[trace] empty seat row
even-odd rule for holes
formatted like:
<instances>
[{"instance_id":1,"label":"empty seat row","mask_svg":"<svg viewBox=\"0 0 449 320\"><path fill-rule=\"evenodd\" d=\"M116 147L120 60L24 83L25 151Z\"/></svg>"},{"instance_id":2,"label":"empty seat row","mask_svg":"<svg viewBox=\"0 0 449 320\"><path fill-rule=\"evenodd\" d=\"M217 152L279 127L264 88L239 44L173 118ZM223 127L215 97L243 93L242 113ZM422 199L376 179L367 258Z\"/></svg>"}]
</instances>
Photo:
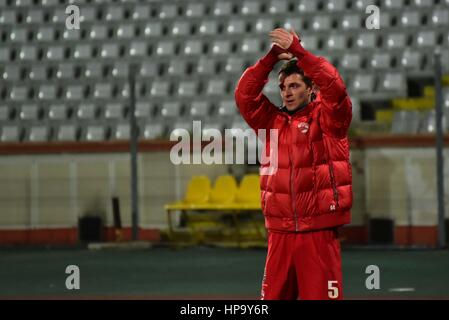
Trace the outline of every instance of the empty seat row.
<instances>
[{"instance_id":1,"label":"empty seat row","mask_svg":"<svg viewBox=\"0 0 449 320\"><path fill-rule=\"evenodd\" d=\"M9 125L5 126L0 129L1 133L0 142L12 142L27 141L36 142L59 141L97 141L130 139L130 128L129 124L123 123L113 126L108 126L95 124L84 126L79 126L71 124L66 124L54 127L43 125L39 126L23 127ZM150 139L162 137L165 133L164 125L156 124L149 124L142 128L141 138Z\"/></svg>"},{"instance_id":2,"label":"empty seat row","mask_svg":"<svg viewBox=\"0 0 449 320\"><path fill-rule=\"evenodd\" d=\"M28 85L19 85L13 86L9 89L5 87L0 91L0 100L23 101L32 99L45 100L55 100L60 99L75 100L79 100L91 98L98 99L129 98L129 87L127 83L122 84L112 83L97 83L91 86L87 85L73 85L61 86L54 84L43 84L37 87L33 87ZM199 94L207 96L220 96L232 93L235 84L231 81L220 79L212 79L204 82L187 80L177 83L167 80L155 80L151 83L141 81L136 84L136 96L141 97L167 97L172 95L183 97L194 97Z\"/></svg>"},{"instance_id":3,"label":"empty seat row","mask_svg":"<svg viewBox=\"0 0 449 320\"><path fill-rule=\"evenodd\" d=\"M355 94L370 94L375 92L386 93L393 93L397 95L402 95L406 94L407 83L406 82L406 78L404 74L399 72L397 73L387 72L387 73L380 75L377 77L372 74L358 74L353 77L350 81L347 81L348 87L351 92Z\"/></svg>"},{"instance_id":4,"label":"empty seat row","mask_svg":"<svg viewBox=\"0 0 449 320\"><path fill-rule=\"evenodd\" d=\"M45 119L54 120L85 119L114 119L119 120L129 117L129 107L123 103L112 102L101 105L91 102L80 103L82 104L71 105L60 103L55 103L48 106L44 106L37 104L29 103L18 106L0 105L0 122L11 122L16 119L21 120L41 120ZM189 118L214 116L223 117L236 116L238 112L233 100L221 100L217 102L198 100L194 100L190 102L166 101L158 105L149 102L141 101L137 101L135 108L135 116L138 118L147 119L160 117L173 118L183 116Z\"/></svg>"},{"instance_id":5,"label":"empty seat row","mask_svg":"<svg viewBox=\"0 0 449 320\"><path fill-rule=\"evenodd\" d=\"M108 43L98 46L91 44L78 44L73 47L61 45L45 48L41 48L31 45L25 45L19 48L4 47L0 49L0 63L7 63L13 61L46 61L77 60L87 60L96 58L103 59L111 59L131 57L149 57L154 56L165 57L175 55L186 55L188 56L201 55L209 53L213 55L221 56L233 53L252 54L254 53L259 54L266 50L269 44L267 40L249 38L241 41L221 40L217 40L211 43L199 39L193 40L188 40L182 43L177 43L173 41L162 41L153 46L145 41L134 41L127 45L115 43Z\"/></svg>"},{"instance_id":6,"label":"empty seat row","mask_svg":"<svg viewBox=\"0 0 449 320\"><path fill-rule=\"evenodd\" d=\"M69 3L64 4L57 0L41 0L38 6L26 9L13 5L11 9L3 7L0 13L0 24L8 25L9 24L31 24L54 23L65 23L68 16L66 9ZM78 0L74 3L80 7L80 22L93 22L101 20L108 21L139 20L149 20L157 17L157 8L151 5L137 3L132 7L125 8L116 4L113 6L89 5L83 4ZM17 0L11 2L26 2L23 0Z\"/></svg>"},{"instance_id":7,"label":"empty seat row","mask_svg":"<svg viewBox=\"0 0 449 320\"><path fill-rule=\"evenodd\" d=\"M211 79L205 83L188 80L182 81L175 85L172 82L163 80L159 81L154 81L149 92L150 92L150 96L157 98L158 97L162 98L170 96L189 97L194 97L198 95L209 96L223 96L232 94L235 84L231 81L220 79Z\"/></svg>"},{"instance_id":8,"label":"empty seat row","mask_svg":"<svg viewBox=\"0 0 449 320\"><path fill-rule=\"evenodd\" d=\"M73 63L62 63L48 67L39 64L28 67L23 67L13 64L0 67L0 76L5 81L17 82L31 80L44 81L52 79L58 79L69 80L87 78L97 79L102 78L108 79L113 78L128 79L130 65L126 62L105 63L101 62ZM202 75L219 75L224 73L233 74L236 80L246 68L255 62L255 58L251 59L237 56L231 56L226 58L212 57L201 57L197 59L184 58L176 59L167 62L163 60L151 62L147 61L137 65L137 69L141 77L183 76ZM398 49L394 51L372 51L367 53L354 51L344 53L340 55L335 52L327 58L344 73L348 70L358 71L362 69L395 69L418 70L429 69L433 64L433 51L422 51L402 50ZM445 70L449 70L449 49L442 49L442 64ZM333 37L328 41L334 41Z\"/></svg>"},{"instance_id":9,"label":"empty seat row","mask_svg":"<svg viewBox=\"0 0 449 320\"><path fill-rule=\"evenodd\" d=\"M64 87L56 84L43 84L37 87L33 87L28 85L13 86L9 90L4 87L0 94L0 100L23 101L35 99L42 100L57 100L61 99L74 100L82 100L91 97L98 99L125 98L129 96L129 89L127 84L98 83L92 86L86 85L69 85ZM142 95L142 89L137 88L137 94ZM146 88L142 85L138 85L142 88Z\"/></svg>"},{"instance_id":10,"label":"empty seat row","mask_svg":"<svg viewBox=\"0 0 449 320\"><path fill-rule=\"evenodd\" d=\"M130 127L128 123L121 122L115 125L99 124L94 124L80 125L68 123L55 126L47 125L19 126L10 124L0 127L0 142L34 141L38 142L53 141L76 141L80 140L87 141L121 140L130 138ZM422 113L415 111L395 111L391 129L393 133L404 134L431 133L435 133L435 112L433 111ZM193 122L179 121L169 125L158 123L149 123L140 125L138 132L140 139L152 139L165 137L171 133L176 136L180 134L180 130L192 131ZM238 134L239 130L245 130L249 128L240 118L236 118L227 129L224 123L216 122L218 123L210 122L201 126L203 136L211 129L218 130L222 133L225 129L232 135ZM447 118L449 117L449 108L444 112L443 123L443 128L447 133L449 129Z\"/></svg>"},{"instance_id":11,"label":"empty seat row","mask_svg":"<svg viewBox=\"0 0 449 320\"><path fill-rule=\"evenodd\" d=\"M129 45L121 44L114 42L97 45L88 43L71 46L58 45L42 48L32 45L24 45L20 47L0 47L0 63L7 63L13 61L55 61L68 60L111 59L131 57L156 57L163 58L169 56L199 56L203 55L222 56L233 54L238 55L259 55L267 51L270 45L269 40L253 37L240 40L221 39L210 41L198 38L184 41L164 40L151 44L144 41L132 41ZM382 48L391 50L401 48L431 49L438 45L448 47L449 43L449 32L445 31L438 32L431 30L414 33L399 32L381 35L375 32L364 31L357 35L335 34L318 36L314 35L303 35L302 41L305 48L312 51L323 50L335 51L351 49L361 50Z\"/></svg>"},{"instance_id":12,"label":"empty seat row","mask_svg":"<svg viewBox=\"0 0 449 320\"><path fill-rule=\"evenodd\" d=\"M419 71L424 70L431 71L434 63L434 55L433 51L423 51L423 52L406 49L407 50L399 50L396 52L380 51L376 51L366 54L356 52L346 53L339 57L331 60L340 70L343 74L347 71L359 71L363 69L370 69L374 70L378 69L391 70L402 70L406 71L411 70ZM441 60L444 71L449 71L449 49L445 49L441 51L442 58Z\"/></svg>"},{"instance_id":13,"label":"empty seat row","mask_svg":"<svg viewBox=\"0 0 449 320\"><path fill-rule=\"evenodd\" d=\"M163 19L175 19L181 17L192 17L241 15L248 16L264 14L282 14L291 13L304 14L326 12L339 12L351 10L361 11L371 4L378 4L382 10L389 10L407 7L419 9L430 8L435 4L434 0L414 0L410 1L400 0L395 1L389 0L376 1L368 0L359 0L355 1L337 0L324 1L304 0L298 1L276 0L267 1L247 0L237 1L215 1L211 4L202 2L180 3L153 2L148 4L136 3L103 7L83 4L81 15L83 22L99 20L111 21L134 20L148 20L156 18ZM42 7L31 6L26 12L5 8L0 15L0 24L31 23L57 23L64 22L66 18L65 7L56 0L42 0ZM17 0L4 2L11 2L13 8L28 8L23 3L29 3L33 5L34 1ZM75 3L81 5L80 0ZM47 7L51 8L55 10L48 10Z\"/></svg>"},{"instance_id":14,"label":"empty seat row","mask_svg":"<svg viewBox=\"0 0 449 320\"><path fill-rule=\"evenodd\" d=\"M38 124L29 126L9 124L0 127L0 142L12 142L27 141L36 142L59 141L97 141L130 139L130 123L122 122L115 124L100 123L74 124L69 122L60 125ZM191 132L193 126L193 122L181 121L167 124L160 122L146 122L138 123L138 137L141 139L148 139L167 138L170 134L179 135L180 130L186 130ZM201 124L202 135L206 134L210 129L218 130L222 133L234 136L245 132L249 127L242 121L240 115L226 124L218 119Z\"/></svg>"},{"instance_id":15,"label":"empty seat row","mask_svg":"<svg viewBox=\"0 0 449 320\"><path fill-rule=\"evenodd\" d=\"M435 110L425 112L413 111L406 111L396 111L393 116L393 119L391 127L391 133L398 134L406 134L429 133L436 133L436 119ZM449 108L444 108L444 111L442 121L443 132L449 132Z\"/></svg>"},{"instance_id":16,"label":"empty seat row","mask_svg":"<svg viewBox=\"0 0 449 320\"><path fill-rule=\"evenodd\" d=\"M222 100L216 103L212 103L205 101L193 101L192 103L184 105L178 101L168 101L161 104L160 110L160 114L165 117L169 118L170 117L174 118L182 116L187 120L189 120L189 118L214 116L215 115L219 117L233 117L238 114L237 108L236 108L234 100Z\"/></svg>"},{"instance_id":17,"label":"empty seat row","mask_svg":"<svg viewBox=\"0 0 449 320\"><path fill-rule=\"evenodd\" d=\"M196 35L240 34L267 33L277 27L284 27L304 31L325 31L339 29L345 31L358 30L365 27L366 16L363 11L359 13L347 13L343 15L319 15L311 17L304 17L281 19L268 16L250 20L243 17L222 21L214 19L205 19L200 21L192 20L178 20L168 25L158 21L154 21L143 24L123 23L116 26L105 24L82 25L80 30L69 30L65 28L57 28L51 25L22 27L15 27L10 30L2 30L0 34L0 40L4 42L23 43L32 41L49 43L54 42L64 42L86 40L132 39L138 37L158 37L177 36L188 37ZM449 26L449 7L444 9L439 8L429 13L413 10L404 11L395 15L383 11L379 23L381 28L397 27L398 31L412 27L422 28L445 27Z\"/></svg>"},{"instance_id":18,"label":"empty seat row","mask_svg":"<svg viewBox=\"0 0 449 320\"><path fill-rule=\"evenodd\" d=\"M118 5L105 7L95 6L83 6L83 10L80 10L81 21L85 22L101 20L110 21L137 20L150 20L155 18L164 19L175 19L181 17L202 17L206 15L215 16L243 15L247 16L266 13L275 14L282 14L294 12L300 13L313 11L317 4L316 2L308 0L303 0L298 6L288 1L274 0L269 3L253 0L240 2L232 1L215 1L212 6L201 2L182 4L182 2L172 4L166 3L158 5L152 4L137 4L131 7L127 7ZM6 9L0 12L0 24L33 23L60 23L65 22L67 15L65 11L65 7L61 6L57 1L51 1L56 3L56 9L52 10L37 8L31 8L26 12L10 9ZM340 4L335 3L331 1L332 5L327 5L329 9L338 8L343 9ZM45 0L42 2L49 2L49 0Z\"/></svg>"},{"instance_id":19,"label":"empty seat row","mask_svg":"<svg viewBox=\"0 0 449 320\"><path fill-rule=\"evenodd\" d=\"M16 64L10 64L0 68L0 76L4 81L16 83L22 81L45 81L53 79L69 80L78 79L108 79L119 78L125 80L129 77L130 64L122 61L108 63L97 61L82 63L61 63L57 65L46 66L41 64L23 67ZM205 57L193 59L188 57L167 61L163 60L147 61L136 65L140 77L153 78L167 76L187 76L190 80L192 76L229 74L234 76L236 81L246 68L255 62L256 58L238 56L220 57ZM328 50L329 60L344 73L348 70L357 71L363 69L407 69L418 70L429 69L433 64L433 51L404 50L398 49L393 51L380 51L376 50L367 52L350 51L332 52ZM442 63L445 70L449 70L449 49L442 49ZM329 42L333 41L339 36L331 37ZM338 44L332 43L337 48Z\"/></svg>"},{"instance_id":20,"label":"empty seat row","mask_svg":"<svg viewBox=\"0 0 449 320\"><path fill-rule=\"evenodd\" d=\"M105 119L122 119L126 118L128 111L128 107L120 103L108 103L102 109L94 103L83 103L71 108L67 105L62 103L58 104L53 104L47 107L42 107L37 104L25 104L20 107L14 108L3 105L0 106L0 121L13 121L16 117L21 120L36 120L46 118L53 120L66 120L76 116L79 119L93 119L99 116L102 111Z\"/></svg>"},{"instance_id":21,"label":"empty seat row","mask_svg":"<svg viewBox=\"0 0 449 320\"><path fill-rule=\"evenodd\" d=\"M355 50L370 50L381 49L393 50L403 48L407 48L419 50L422 49L431 49L438 45L449 47L449 33L446 31L438 32L431 30L429 31L420 31L415 33L399 32L394 32L381 35L376 32L362 32L354 36L342 33L339 34L335 33L324 36L306 35L302 37L302 41L305 48L312 51L321 50L328 50L334 53L336 50L343 51L348 49Z\"/></svg>"},{"instance_id":22,"label":"empty seat row","mask_svg":"<svg viewBox=\"0 0 449 320\"><path fill-rule=\"evenodd\" d=\"M242 179L239 186L237 180L231 175L221 175L216 178L213 188L211 182L207 176L193 176L187 186L184 199L164 205L164 207L168 214L173 210L246 210L251 209L260 210L260 179L258 174L247 174Z\"/></svg>"},{"instance_id":23,"label":"empty seat row","mask_svg":"<svg viewBox=\"0 0 449 320\"><path fill-rule=\"evenodd\" d=\"M10 64L0 68L0 77L5 81L12 81L14 82L31 80L44 81L52 79L65 80L71 80L83 78L120 78L127 79L130 71L130 64L126 62L120 61L109 63L104 63L96 61L83 63L72 63L70 62L53 65L38 64L22 67L17 64ZM149 61L145 61L137 65L137 69L142 77L152 77L158 75L162 75L158 71L159 66Z\"/></svg>"},{"instance_id":24,"label":"empty seat row","mask_svg":"<svg viewBox=\"0 0 449 320\"><path fill-rule=\"evenodd\" d=\"M44 125L27 127L11 126L5 126L1 128L1 135L0 137L2 142L12 142L25 141L36 142L59 141L75 141L79 140L92 141L103 141L109 139L114 139L118 140L125 139L129 139L130 134L129 125L125 124L118 125L113 128L111 128L99 125L92 125L84 127L68 124L67 124L56 127L52 127Z\"/></svg>"}]
</instances>

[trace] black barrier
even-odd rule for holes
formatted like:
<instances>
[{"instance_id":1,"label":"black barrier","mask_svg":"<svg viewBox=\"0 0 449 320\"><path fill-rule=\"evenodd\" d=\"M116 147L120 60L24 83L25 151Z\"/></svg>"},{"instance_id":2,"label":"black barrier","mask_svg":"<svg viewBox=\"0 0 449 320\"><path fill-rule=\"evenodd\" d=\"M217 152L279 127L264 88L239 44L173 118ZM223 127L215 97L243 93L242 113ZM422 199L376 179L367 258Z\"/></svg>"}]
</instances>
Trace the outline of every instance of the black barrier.
<instances>
[{"instance_id":1,"label":"black barrier","mask_svg":"<svg viewBox=\"0 0 449 320\"><path fill-rule=\"evenodd\" d=\"M370 244L377 244L390 245L394 243L394 222L392 219L382 218L373 218L369 220L369 240Z\"/></svg>"},{"instance_id":2,"label":"black barrier","mask_svg":"<svg viewBox=\"0 0 449 320\"><path fill-rule=\"evenodd\" d=\"M83 243L96 242L100 242L102 239L102 218L95 216L85 216L80 218L79 219L78 227L79 233L79 241Z\"/></svg>"}]
</instances>

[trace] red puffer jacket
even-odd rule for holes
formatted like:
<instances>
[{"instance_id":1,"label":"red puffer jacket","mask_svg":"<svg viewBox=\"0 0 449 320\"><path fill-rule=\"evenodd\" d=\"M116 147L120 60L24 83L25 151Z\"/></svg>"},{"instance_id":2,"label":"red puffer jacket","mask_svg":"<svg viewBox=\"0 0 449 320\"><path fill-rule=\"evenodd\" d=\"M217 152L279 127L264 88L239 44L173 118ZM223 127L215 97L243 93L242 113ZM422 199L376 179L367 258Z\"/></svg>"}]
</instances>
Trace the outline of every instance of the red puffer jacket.
<instances>
[{"instance_id":1,"label":"red puffer jacket","mask_svg":"<svg viewBox=\"0 0 449 320\"><path fill-rule=\"evenodd\" d=\"M316 99L291 116L272 104L262 92L264 86L268 80L268 76L278 59L272 51L253 66L246 70L239 81L235 93L236 102L241 114L253 130L267 129L266 150L270 150L269 129L278 129L278 169L273 175L261 175L260 183L261 189L261 203L267 229L271 231L292 232L315 230L344 225L350 223L352 200L352 175L349 157L349 145L347 133L352 117L352 107L345 85L336 69L322 57L318 57L307 51L302 46L296 37L288 50L298 58L298 64L319 88ZM269 167L269 163L260 167Z\"/></svg>"}]
</instances>

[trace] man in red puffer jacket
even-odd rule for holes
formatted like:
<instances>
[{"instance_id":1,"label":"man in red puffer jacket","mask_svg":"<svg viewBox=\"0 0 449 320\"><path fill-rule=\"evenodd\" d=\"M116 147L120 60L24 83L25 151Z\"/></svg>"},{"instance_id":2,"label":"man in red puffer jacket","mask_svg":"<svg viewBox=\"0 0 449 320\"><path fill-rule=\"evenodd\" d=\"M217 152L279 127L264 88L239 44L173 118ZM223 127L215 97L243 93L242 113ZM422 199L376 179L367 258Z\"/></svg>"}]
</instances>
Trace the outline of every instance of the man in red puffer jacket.
<instances>
[{"instance_id":1,"label":"man in red puffer jacket","mask_svg":"<svg viewBox=\"0 0 449 320\"><path fill-rule=\"evenodd\" d=\"M261 204L268 233L268 251L262 288L261 299L339 299L343 297L340 247L337 228L350 222L352 201L352 180L347 133L352 117L351 101L338 71L325 59L314 55L303 48L297 35L284 29L275 29L269 34L273 44L268 54L246 70L239 81L235 93L236 102L241 114L252 129L276 129L278 136L277 170L272 175L261 175ZM275 64L280 60L286 60L296 57L284 65L279 74L279 84L283 105L280 109L271 103L262 91ZM265 144L266 150L270 150L270 141L268 137ZM261 164L261 171L268 169L270 164Z\"/></svg>"}]
</instances>

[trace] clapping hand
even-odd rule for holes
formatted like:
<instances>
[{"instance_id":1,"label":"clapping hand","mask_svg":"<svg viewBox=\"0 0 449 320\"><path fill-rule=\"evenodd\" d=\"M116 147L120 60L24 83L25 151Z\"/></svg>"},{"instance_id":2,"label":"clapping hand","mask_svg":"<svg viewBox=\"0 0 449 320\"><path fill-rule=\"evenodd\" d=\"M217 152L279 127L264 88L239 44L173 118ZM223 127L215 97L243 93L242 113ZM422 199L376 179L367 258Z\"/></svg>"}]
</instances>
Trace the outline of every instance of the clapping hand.
<instances>
[{"instance_id":1,"label":"clapping hand","mask_svg":"<svg viewBox=\"0 0 449 320\"><path fill-rule=\"evenodd\" d=\"M294 37L296 37L299 39L298 35L292 30L288 31L285 29L281 28L277 28L269 33L270 39L273 43L274 44L285 50L287 50L291 45L293 41Z\"/></svg>"}]
</instances>

